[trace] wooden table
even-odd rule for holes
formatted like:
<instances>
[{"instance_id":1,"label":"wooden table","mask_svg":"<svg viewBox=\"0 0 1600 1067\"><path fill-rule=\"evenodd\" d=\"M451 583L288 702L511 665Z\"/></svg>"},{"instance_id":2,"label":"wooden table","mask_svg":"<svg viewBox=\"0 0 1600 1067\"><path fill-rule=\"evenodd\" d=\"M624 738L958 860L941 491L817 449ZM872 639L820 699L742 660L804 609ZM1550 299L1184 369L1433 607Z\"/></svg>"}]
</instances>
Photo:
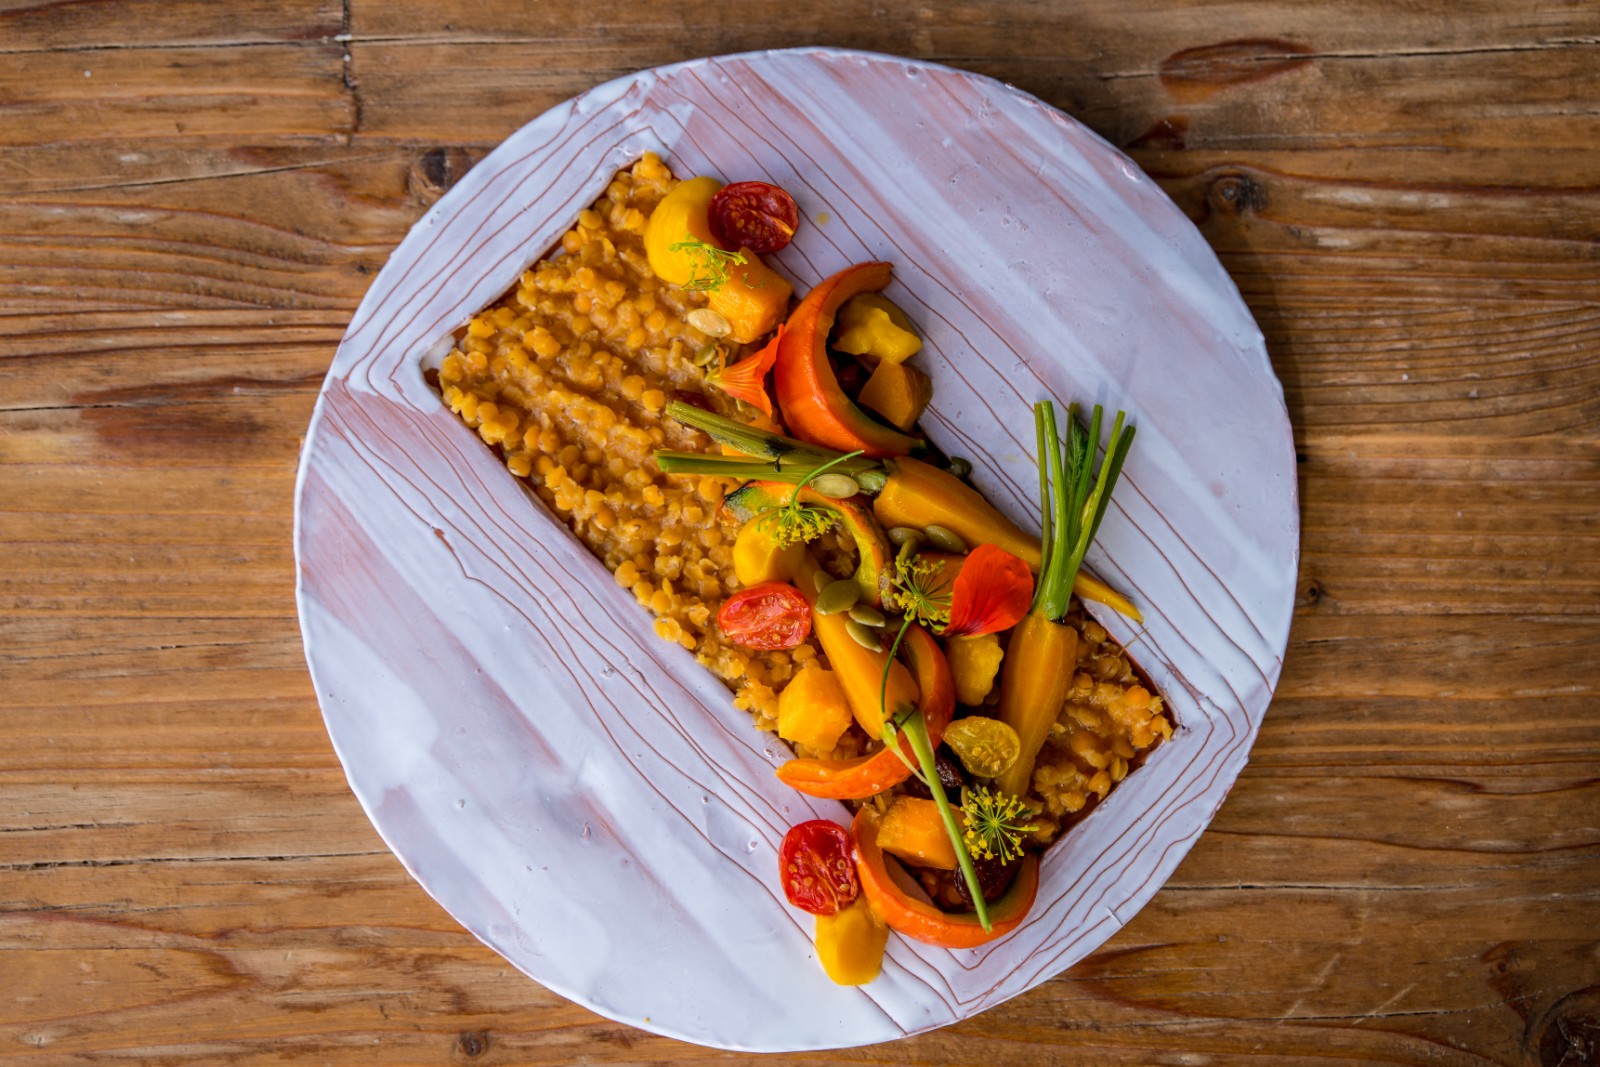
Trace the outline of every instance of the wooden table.
<instances>
[{"instance_id":1,"label":"wooden table","mask_svg":"<svg viewBox=\"0 0 1600 1067\"><path fill-rule=\"evenodd\" d=\"M891 1046L762 1062L1061 1064L1600 1064L1600 302L1600 8L1586 2L1165 5L1138 0L913 7L865 3L613 4L574 27L576 4L378 0L0 4L0 731L0 1060L23 1063L332 1064L742 1061L611 1024L542 990L458 928L387 853L343 782L306 675L292 594L291 503L299 440L343 325L387 254L431 202L502 137L552 104L616 74L696 55L802 43L837 44L936 59L1013 81L1088 123L1153 174L1205 232L1259 319L1286 389L1302 461L1303 591L1278 697L1235 792L1170 883L1119 935L1068 974L967 1024Z\"/></svg>"}]
</instances>

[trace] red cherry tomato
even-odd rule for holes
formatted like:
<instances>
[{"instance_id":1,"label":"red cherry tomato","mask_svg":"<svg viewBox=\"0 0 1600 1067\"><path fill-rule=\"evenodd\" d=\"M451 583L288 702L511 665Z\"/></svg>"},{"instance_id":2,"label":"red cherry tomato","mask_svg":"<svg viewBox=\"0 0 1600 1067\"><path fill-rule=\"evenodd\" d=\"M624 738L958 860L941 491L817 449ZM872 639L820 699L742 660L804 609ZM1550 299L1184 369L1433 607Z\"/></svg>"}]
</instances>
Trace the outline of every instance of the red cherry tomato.
<instances>
[{"instance_id":1,"label":"red cherry tomato","mask_svg":"<svg viewBox=\"0 0 1600 1067\"><path fill-rule=\"evenodd\" d=\"M746 248L759 254L777 252L789 244L799 223L798 207L792 197L779 187L760 181L745 181L727 185L714 196L709 205L709 222L712 233L720 245L728 249Z\"/></svg>"},{"instance_id":2,"label":"red cherry tomato","mask_svg":"<svg viewBox=\"0 0 1600 1067\"><path fill-rule=\"evenodd\" d=\"M861 890L854 862L854 842L847 830L828 820L812 820L793 827L786 835L779 852L781 880L788 900L797 907L816 915L834 915L853 903Z\"/></svg>"},{"instance_id":3,"label":"red cherry tomato","mask_svg":"<svg viewBox=\"0 0 1600 1067\"><path fill-rule=\"evenodd\" d=\"M808 601L793 585L782 582L766 582L736 593L725 601L718 613L718 626L730 641L747 648L769 651L792 649L805 640L811 631L811 611Z\"/></svg>"}]
</instances>

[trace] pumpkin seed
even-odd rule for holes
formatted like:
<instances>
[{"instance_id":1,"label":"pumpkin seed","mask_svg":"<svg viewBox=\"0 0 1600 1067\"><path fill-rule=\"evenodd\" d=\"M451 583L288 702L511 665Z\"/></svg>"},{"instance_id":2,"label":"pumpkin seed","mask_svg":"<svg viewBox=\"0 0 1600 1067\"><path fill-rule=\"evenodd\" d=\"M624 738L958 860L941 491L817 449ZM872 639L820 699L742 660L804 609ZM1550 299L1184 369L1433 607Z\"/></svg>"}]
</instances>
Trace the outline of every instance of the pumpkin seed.
<instances>
[{"instance_id":1,"label":"pumpkin seed","mask_svg":"<svg viewBox=\"0 0 1600 1067\"><path fill-rule=\"evenodd\" d=\"M928 539L936 547L944 551L955 553L965 553L969 549L966 543L957 533L939 525L929 525L924 531Z\"/></svg>"},{"instance_id":2,"label":"pumpkin seed","mask_svg":"<svg viewBox=\"0 0 1600 1067\"><path fill-rule=\"evenodd\" d=\"M848 611L851 619L866 626L881 629L886 625L887 619L881 611L867 604L857 604Z\"/></svg>"},{"instance_id":3,"label":"pumpkin seed","mask_svg":"<svg viewBox=\"0 0 1600 1067\"><path fill-rule=\"evenodd\" d=\"M913 528L903 526L890 528L885 534L897 548L902 548L909 543L914 545L919 544L924 540L922 532Z\"/></svg>"},{"instance_id":4,"label":"pumpkin seed","mask_svg":"<svg viewBox=\"0 0 1600 1067\"><path fill-rule=\"evenodd\" d=\"M820 569L814 573L813 580L813 584L815 589L819 594L835 581L832 575Z\"/></svg>"},{"instance_id":5,"label":"pumpkin seed","mask_svg":"<svg viewBox=\"0 0 1600 1067\"><path fill-rule=\"evenodd\" d=\"M887 473L879 469L870 469L853 475L854 480L863 491L870 493L880 492L885 487L887 480Z\"/></svg>"},{"instance_id":6,"label":"pumpkin seed","mask_svg":"<svg viewBox=\"0 0 1600 1067\"><path fill-rule=\"evenodd\" d=\"M965 478L972 472L972 465L970 461L961 457L951 457L947 467L947 472L958 478Z\"/></svg>"},{"instance_id":7,"label":"pumpkin seed","mask_svg":"<svg viewBox=\"0 0 1600 1067\"><path fill-rule=\"evenodd\" d=\"M846 623L846 631L853 640L870 651L877 652L882 651L882 645L877 631L856 621L852 620Z\"/></svg>"},{"instance_id":8,"label":"pumpkin seed","mask_svg":"<svg viewBox=\"0 0 1600 1067\"><path fill-rule=\"evenodd\" d=\"M823 615L829 615L849 611L855 607L861 595L860 585L853 579L831 580L828 585L820 590L815 605L816 613Z\"/></svg>"},{"instance_id":9,"label":"pumpkin seed","mask_svg":"<svg viewBox=\"0 0 1600 1067\"><path fill-rule=\"evenodd\" d=\"M854 479L844 474L829 472L818 476L810 482L811 487L823 495L833 499L847 499L857 494L861 490Z\"/></svg>"},{"instance_id":10,"label":"pumpkin seed","mask_svg":"<svg viewBox=\"0 0 1600 1067\"><path fill-rule=\"evenodd\" d=\"M711 363L717 357L719 346L713 341L699 349L692 358L693 365L697 367L703 367Z\"/></svg>"},{"instance_id":11,"label":"pumpkin seed","mask_svg":"<svg viewBox=\"0 0 1600 1067\"><path fill-rule=\"evenodd\" d=\"M731 331L731 324L723 315L709 308L699 308L686 313L685 318L687 324L709 337L718 338L727 336Z\"/></svg>"}]
</instances>

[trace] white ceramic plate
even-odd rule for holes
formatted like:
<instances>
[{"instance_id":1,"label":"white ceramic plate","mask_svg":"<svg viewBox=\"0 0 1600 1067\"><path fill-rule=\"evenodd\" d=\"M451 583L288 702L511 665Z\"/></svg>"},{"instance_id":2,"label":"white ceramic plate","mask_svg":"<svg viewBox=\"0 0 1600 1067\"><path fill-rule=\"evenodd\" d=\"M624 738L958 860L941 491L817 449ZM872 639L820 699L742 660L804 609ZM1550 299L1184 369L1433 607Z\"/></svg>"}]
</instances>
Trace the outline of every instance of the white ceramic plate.
<instances>
[{"instance_id":1,"label":"white ceramic plate","mask_svg":"<svg viewBox=\"0 0 1600 1067\"><path fill-rule=\"evenodd\" d=\"M467 928L532 978L599 1013L659 1033L734 1050L791 1050L867 1044L949 1024L1017 995L1072 965L1120 928L1159 888L1211 818L1243 765L1279 674L1291 614L1298 541L1294 453L1280 388L1238 292L1194 227L1137 167L1074 120L999 82L937 66L870 54L811 49L696 60L607 83L537 118L484 160L409 233L362 302L327 377L303 452L295 524L304 647L328 728L355 792L382 836L420 883ZM774 259L802 291L847 264L875 258L896 264L891 295L923 329L936 395L924 425L946 452L969 457L988 496L1034 529L1031 402L1046 395L1127 409L1140 432L1089 565L1140 602L1150 622L1143 633L1101 616L1167 695L1181 729L1044 859L1041 894L1024 927L979 950L949 952L892 937L882 977L862 989L831 985L812 957L811 918L784 903L775 852L789 825L816 816L846 820L843 807L788 791L771 773L785 754L684 651L653 636L650 618L454 417L421 378L420 361L556 241L613 176L648 149L662 153L677 174L772 180L795 194L804 218L797 241Z\"/></svg>"}]
</instances>

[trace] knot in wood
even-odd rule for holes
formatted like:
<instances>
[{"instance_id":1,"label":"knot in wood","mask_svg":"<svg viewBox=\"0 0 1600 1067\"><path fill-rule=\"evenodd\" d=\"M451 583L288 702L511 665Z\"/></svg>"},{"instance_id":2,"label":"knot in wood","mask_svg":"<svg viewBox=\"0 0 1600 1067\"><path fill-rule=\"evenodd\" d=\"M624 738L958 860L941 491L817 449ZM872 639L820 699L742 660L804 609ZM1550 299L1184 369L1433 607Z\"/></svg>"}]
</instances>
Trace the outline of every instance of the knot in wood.
<instances>
[{"instance_id":1,"label":"knot in wood","mask_svg":"<svg viewBox=\"0 0 1600 1067\"><path fill-rule=\"evenodd\" d=\"M483 1031L467 1031L459 1034L456 1043L456 1050L468 1058L476 1058L487 1052L490 1046L490 1038L488 1033Z\"/></svg>"},{"instance_id":2,"label":"knot in wood","mask_svg":"<svg viewBox=\"0 0 1600 1067\"><path fill-rule=\"evenodd\" d=\"M412 196L425 205L430 205L437 200L457 182L471 167L475 161L467 150L457 147L436 147L426 152L414 162L408 174L408 189Z\"/></svg>"},{"instance_id":3,"label":"knot in wood","mask_svg":"<svg viewBox=\"0 0 1600 1067\"><path fill-rule=\"evenodd\" d=\"M1265 209L1267 203L1266 188L1259 182L1244 173L1230 172L1218 176L1210 187L1208 199L1213 212L1225 215L1241 215Z\"/></svg>"}]
</instances>

